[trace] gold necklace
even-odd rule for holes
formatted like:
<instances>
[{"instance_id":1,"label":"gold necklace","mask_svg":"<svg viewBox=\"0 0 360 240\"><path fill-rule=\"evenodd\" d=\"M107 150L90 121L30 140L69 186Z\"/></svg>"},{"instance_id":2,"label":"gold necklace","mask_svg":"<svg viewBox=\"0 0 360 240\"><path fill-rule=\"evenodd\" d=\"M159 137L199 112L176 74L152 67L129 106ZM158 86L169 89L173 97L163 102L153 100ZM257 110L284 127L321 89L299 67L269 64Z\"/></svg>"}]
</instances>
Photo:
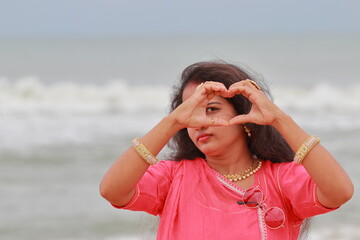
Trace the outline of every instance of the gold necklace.
<instances>
[{"instance_id":1,"label":"gold necklace","mask_svg":"<svg viewBox=\"0 0 360 240\"><path fill-rule=\"evenodd\" d=\"M238 174L232 174L222 175L226 178L232 182L234 182L242 180L247 178L251 176L261 168L262 163L260 160L253 165L251 166L246 170Z\"/></svg>"}]
</instances>

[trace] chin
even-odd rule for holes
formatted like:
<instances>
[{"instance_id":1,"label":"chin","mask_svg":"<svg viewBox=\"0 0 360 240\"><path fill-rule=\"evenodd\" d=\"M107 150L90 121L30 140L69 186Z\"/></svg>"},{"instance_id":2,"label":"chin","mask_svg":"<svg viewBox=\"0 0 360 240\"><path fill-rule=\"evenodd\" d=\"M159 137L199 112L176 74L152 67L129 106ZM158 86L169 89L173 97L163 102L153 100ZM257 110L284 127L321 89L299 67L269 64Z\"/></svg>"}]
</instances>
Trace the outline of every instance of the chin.
<instances>
[{"instance_id":1,"label":"chin","mask_svg":"<svg viewBox=\"0 0 360 240\"><path fill-rule=\"evenodd\" d=\"M199 150L206 156L217 156L222 155L218 153L218 151L213 150L215 149L210 149L208 148L206 149L204 148Z\"/></svg>"}]
</instances>

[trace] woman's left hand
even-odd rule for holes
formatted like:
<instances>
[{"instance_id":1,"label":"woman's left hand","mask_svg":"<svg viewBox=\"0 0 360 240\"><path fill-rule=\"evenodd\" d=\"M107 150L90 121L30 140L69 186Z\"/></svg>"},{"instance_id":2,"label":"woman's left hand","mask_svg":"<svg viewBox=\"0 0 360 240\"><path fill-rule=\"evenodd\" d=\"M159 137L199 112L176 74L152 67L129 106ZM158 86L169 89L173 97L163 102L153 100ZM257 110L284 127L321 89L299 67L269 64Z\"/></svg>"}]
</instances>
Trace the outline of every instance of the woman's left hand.
<instances>
[{"instance_id":1,"label":"woman's left hand","mask_svg":"<svg viewBox=\"0 0 360 240\"><path fill-rule=\"evenodd\" d=\"M250 112L247 114L239 115L233 118L229 121L230 125L240 124L247 123L254 123L260 125L272 125L276 121L277 117L281 111L265 94L264 92L260 90L256 83L250 80L245 80L232 84L228 91L228 97L232 97L236 95L240 94L248 98L252 105Z\"/></svg>"},{"instance_id":2,"label":"woman's left hand","mask_svg":"<svg viewBox=\"0 0 360 240\"><path fill-rule=\"evenodd\" d=\"M246 123L254 123L260 125L271 125L277 130L294 152L297 151L309 135L279 108L271 101L267 97L264 92L257 88L256 84L250 80L246 80L235 83L229 88L227 97L232 97L235 95L240 94L248 98L252 105L250 113L236 116L229 121L230 125ZM340 206L349 200L352 196L354 192L354 187L352 181L345 171L334 158L322 145L318 144L306 156L303 166L317 186L316 191L317 198L321 205L327 208L335 208Z\"/></svg>"}]
</instances>

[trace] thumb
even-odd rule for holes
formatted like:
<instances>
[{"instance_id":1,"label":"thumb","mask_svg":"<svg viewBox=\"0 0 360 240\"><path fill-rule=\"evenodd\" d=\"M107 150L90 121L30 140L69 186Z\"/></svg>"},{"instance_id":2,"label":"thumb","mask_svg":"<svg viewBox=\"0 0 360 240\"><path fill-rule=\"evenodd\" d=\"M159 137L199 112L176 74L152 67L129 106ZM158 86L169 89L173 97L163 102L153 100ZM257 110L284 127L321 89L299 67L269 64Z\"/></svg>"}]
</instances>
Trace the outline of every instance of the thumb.
<instances>
[{"instance_id":1,"label":"thumb","mask_svg":"<svg viewBox=\"0 0 360 240\"><path fill-rule=\"evenodd\" d=\"M229 124L232 125L241 124L251 122L250 120L251 120L248 114L242 114L244 115L240 115L236 116L233 118L229 120Z\"/></svg>"},{"instance_id":2,"label":"thumb","mask_svg":"<svg viewBox=\"0 0 360 240\"><path fill-rule=\"evenodd\" d=\"M207 118L206 123L207 126L229 126L229 124L230 126L229 121L228 121L224 119L220 118L210 117L212 118Z\"/></svg>"}]
</instances>

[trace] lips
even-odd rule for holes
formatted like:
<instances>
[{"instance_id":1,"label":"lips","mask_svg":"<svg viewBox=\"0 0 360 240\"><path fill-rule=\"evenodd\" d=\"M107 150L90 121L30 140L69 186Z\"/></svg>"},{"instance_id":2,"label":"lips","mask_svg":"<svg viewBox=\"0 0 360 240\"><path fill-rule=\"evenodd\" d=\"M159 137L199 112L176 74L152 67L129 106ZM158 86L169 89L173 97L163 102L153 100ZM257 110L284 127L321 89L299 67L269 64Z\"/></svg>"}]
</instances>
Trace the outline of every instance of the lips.
<instances>
[{"instance_id":1,"label":"lips","mask_svg":"<svg viewBox=\"0 0 360 240\"><path fill-rule=\"evenodd\" d=\"M200 142L204 142L208 140L212 135L207 133L201 133L203 134L199 134L197 137L197 141Z\"/></svg>"}]
</instances>

